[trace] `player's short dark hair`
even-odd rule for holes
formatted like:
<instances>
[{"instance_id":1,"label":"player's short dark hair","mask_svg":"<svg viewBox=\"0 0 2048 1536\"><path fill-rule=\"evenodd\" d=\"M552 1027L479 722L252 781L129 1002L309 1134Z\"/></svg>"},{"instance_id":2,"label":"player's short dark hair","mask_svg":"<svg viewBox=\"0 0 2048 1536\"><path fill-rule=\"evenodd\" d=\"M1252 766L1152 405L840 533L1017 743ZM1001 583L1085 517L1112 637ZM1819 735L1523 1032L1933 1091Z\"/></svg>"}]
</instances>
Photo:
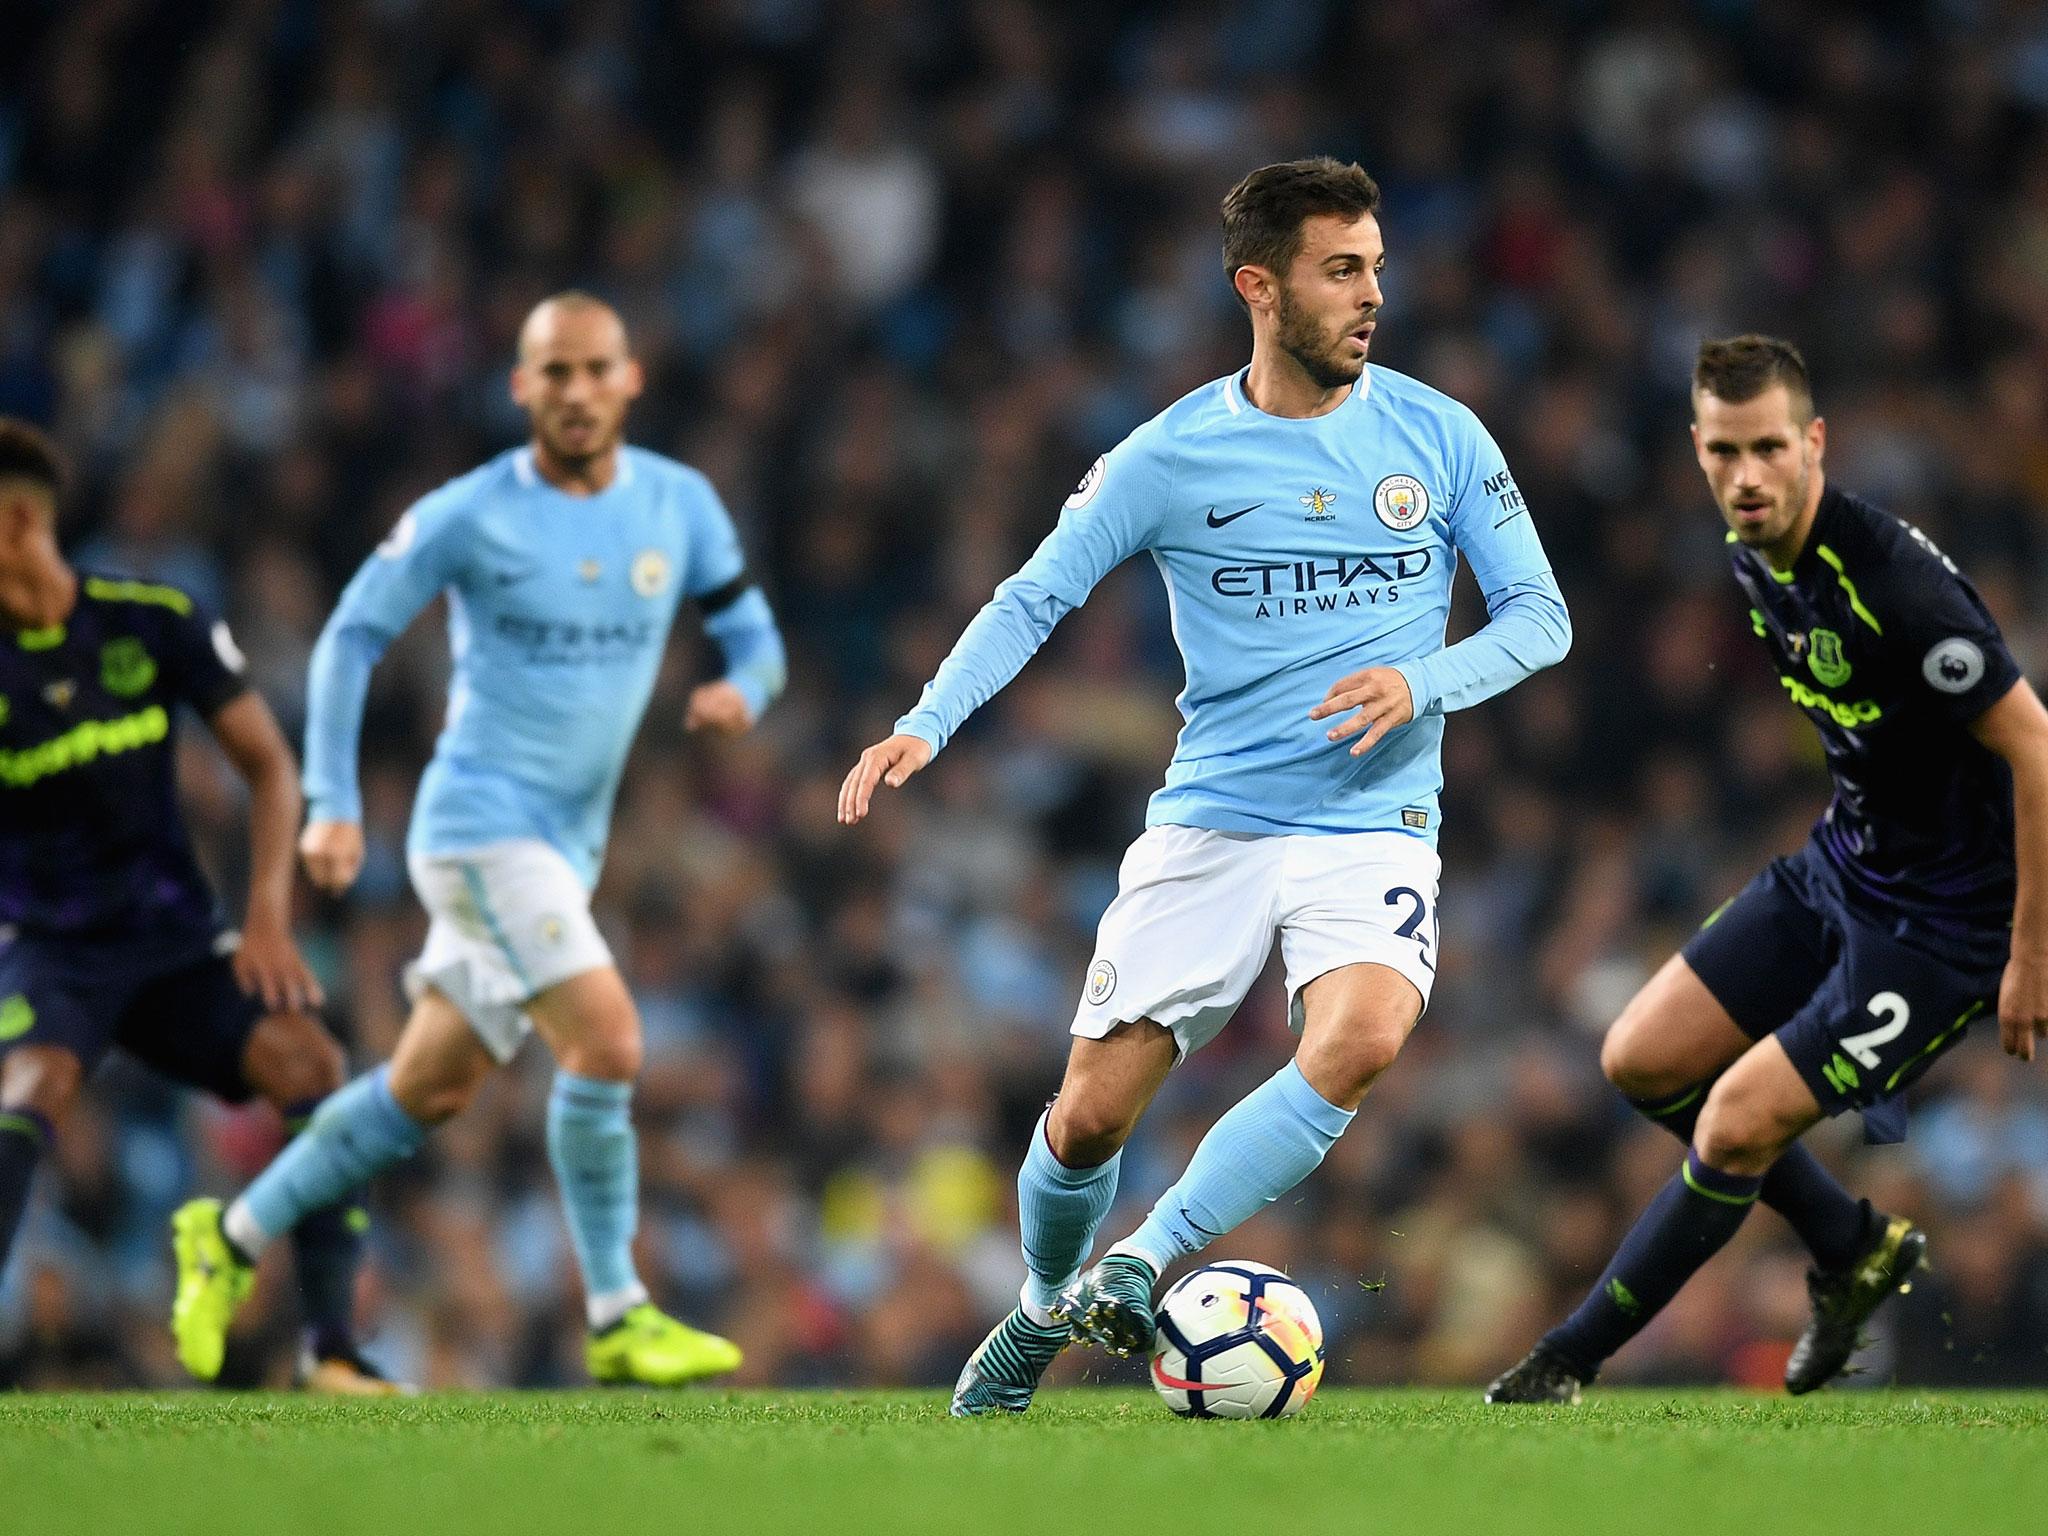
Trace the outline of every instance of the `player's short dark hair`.
<instances>
[{"instance_id":1,"label":"player's short dark hair","mask_svg":"<svg viewBox=\"0 0 2048 1536\"><path fill-rule=\"evenodd\" d=\"M1703 341L1699 349L1691 385L1695 394L1706 393L1729 403L1748 402L1775 385L1786 386L1796 419L1810 421L1815 412L1809 372L1802 354L1792 342L1758 334L1746 334L1735 337Z\"/></svg>"},{"instance_id":2,"label":"player's short dark hair","mask_svg":"<svg viewBox=\"0 0 2048 1536\"><path fill-rule=\"evenodd\" d=\"M1351 221L1378 210L1382 196L1375 180L1356 163L1343 163L1328 155L1264 166L1244 177L1222 200L1223 258L1226 276L1233 279L1238 269L1250 264L1283 274L1301 249L1304 222L1314 216L1335 215Z\"/></svg>"},{"instance_id":3,"label":"player's short dark hair","mask_svg":"<svg viewBox=\"0 0 2048 1536\"><path fill-rule=\"evenodd\" d=\"M47 490L53 504L60 498L67 477L64 459L56 444L46 433L29 423L15 418L0 416L0 481L12 479L26 480Z\"/></svg>"}]
</instances>

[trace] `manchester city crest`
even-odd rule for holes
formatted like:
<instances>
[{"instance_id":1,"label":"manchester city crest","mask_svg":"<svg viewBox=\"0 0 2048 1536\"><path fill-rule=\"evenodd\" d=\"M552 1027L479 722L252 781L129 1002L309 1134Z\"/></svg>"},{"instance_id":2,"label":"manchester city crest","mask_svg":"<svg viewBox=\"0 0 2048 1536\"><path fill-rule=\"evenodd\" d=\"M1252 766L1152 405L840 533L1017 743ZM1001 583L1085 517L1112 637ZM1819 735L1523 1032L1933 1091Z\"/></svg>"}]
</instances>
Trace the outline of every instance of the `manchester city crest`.
<instances>
[{"instance_id":1,"label":"manchester city crest","mask_svg":"<svg viewBox=\"0 0 2048 1536\"><path fill-rule=\"evenodd\" d=\"M1381 479L1374 491L1374 509L1380 521L1394 531L1407 532L1420 524L1428 514L1430 503L1429 491L1417 478L1406 474L1391 474Z\"/></svg>"},{"instance_id":2,"label":"manchester city crest","mask_svg":"<svg viewBox=\"0 0 2048 1536\"><path fill-rule=\"evenodd\" d=\"M667 585L670 573L670 564L667 556L657 549L649 548L637 555L630 569L630 581L634 592L646 599L659 594Z\"/></svg>"},{"instance_id":3,"label":"manchester city crest","mask_svg":"<svg viewBox=\"0 0 2048 1536\"><path fill-rule=\"evenodd\" d=\"M1086 997L1089 1004L1098 1005L1108 1000L1116 988L1118 977L1114 965L1106 959L1098 959L1090 968L1086 989Z\"/></svg>"}]
</instances>

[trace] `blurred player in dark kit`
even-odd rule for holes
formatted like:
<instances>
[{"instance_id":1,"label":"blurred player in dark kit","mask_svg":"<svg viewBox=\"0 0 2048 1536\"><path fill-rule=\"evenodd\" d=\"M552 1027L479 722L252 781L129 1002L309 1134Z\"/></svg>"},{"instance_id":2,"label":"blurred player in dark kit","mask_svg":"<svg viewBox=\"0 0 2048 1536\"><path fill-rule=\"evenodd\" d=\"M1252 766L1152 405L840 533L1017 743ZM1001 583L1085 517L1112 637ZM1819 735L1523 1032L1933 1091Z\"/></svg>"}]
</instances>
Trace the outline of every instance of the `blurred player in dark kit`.
<instances>
[{"instance_id":1,"label":"blurred player in dark kit","mask_svg":"<svg viewBox=\"0 0 2048 1536\"><path fill-rule=\"evenodd\" d=\"M60 552L56 531L63 473L55 447L33 426L0 418L0 1263L13 1244L36 1168L68 1106L110 1047L117 1046L165 1076L233 1103L264 1097L296 1128L344 1078L342 1051L311 1013L323 999L290 934L293 841L301 808L294 759L271 713L242 677L243 662L224 623L207 621L181 589L74 570ZM240 934L224 929L179 811L175 782L175 716L187 704L205 721L250 789L250 895ZM395 1390L357 1355L350 1322L363 1216L350 1195L308 1216L293 1233L308 1330L301 1380L313 1390L381 1393ZM180 1357L200 1379L217 1377L223 1359Z\"/></svg>"}]
</instances>

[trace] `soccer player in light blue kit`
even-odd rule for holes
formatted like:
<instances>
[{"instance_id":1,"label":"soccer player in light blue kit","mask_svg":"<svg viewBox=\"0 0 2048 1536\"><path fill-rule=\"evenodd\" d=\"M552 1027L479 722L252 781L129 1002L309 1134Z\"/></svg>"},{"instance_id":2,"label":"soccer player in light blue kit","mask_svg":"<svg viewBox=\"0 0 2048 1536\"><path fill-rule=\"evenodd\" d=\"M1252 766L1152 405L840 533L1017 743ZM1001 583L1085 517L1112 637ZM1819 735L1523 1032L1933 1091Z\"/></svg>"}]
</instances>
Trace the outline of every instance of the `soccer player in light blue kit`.
<instances>
[{"instance_id":1,"label":"soccer player in light blue kit","mask_svg":"<svg viewBox=\"0 0 2048 1536\"><path fill-rule=\"evenodd\" d=\"M623 764L647 704L679 602L694 600L727 661L727 675L692 692L687 726L745 732L784 685L784 649L764 597L747 576L734 526L706 478L681 464L622 444L624 418L643 381L616 313L592 297L568 292L540 304L524 324L511 392L533 422L532 441L431 493L409 510L347 588L313 655L305 775L310 812L300 851L316 885L345 891L363 863L356 748L370 672L383 651L436 595L448 594L455 671L445 728L417 795L408 848L413 882L432 920L424 952L407 977L416 1003L392 1060L326 1099L306 1132L222 1214L215 1201L186 1208L183 1231L204 1234L180 1283L206 1300L186 1312L183 1327L225 1331L265 1243L317 1207L415 1151L431 1128L465 1108L487 1075L537 1030L557 1060L546 1137L587 1292L589 1371L598 1380L671 1385L737 1368L741 1352L729 1341L687 1327L654 1307L632 1264L639 1182L629 1103L643 1048L637 1010L589 911Z\"/></svg>"},{"instance_id":2,"label":"soccer player in light blue kit","mask_svg":"<svg viewBox=\"0 0 2048 1536\"><path fill-rule=\"evenodd\" d=\"M1365 360L1382 297L1378 188L1361 168L1321 158L1255 170L1223 202L1225 269L1253 324L1250 367L1191 392L1093 465L1031 561L998 588L892 737L866 750L841 787L841 822L860 821L878 784L899 786L1028 661L1058 621L1125 557L1148 551L1162 574L1187 677L1178 745L1100 927L1062 1088L1035 1131L1018 1180L1026 1281L1020 1304L968 1359L951 1404L956 1416L1027 1409L1044 1370L1071 1339L1130 1354L1153 1341L1152 1292L1163 1269L1230 1231L1318 1167L1424 1010L1435 967L1439 753L1444 714L1487 699L1567 653L1570 622L1529 515L1497 446L1464 405ZM1285 962L1296 1057L1220 1119L1142 1225L1081 1273L1116 1191L1120 1150L1173 1065L1225 1026L1278 938ZM1460 554L1471 566L1490 615L1480 632L1444 647L1452 575Z\"/></svg>"}]
</instances>

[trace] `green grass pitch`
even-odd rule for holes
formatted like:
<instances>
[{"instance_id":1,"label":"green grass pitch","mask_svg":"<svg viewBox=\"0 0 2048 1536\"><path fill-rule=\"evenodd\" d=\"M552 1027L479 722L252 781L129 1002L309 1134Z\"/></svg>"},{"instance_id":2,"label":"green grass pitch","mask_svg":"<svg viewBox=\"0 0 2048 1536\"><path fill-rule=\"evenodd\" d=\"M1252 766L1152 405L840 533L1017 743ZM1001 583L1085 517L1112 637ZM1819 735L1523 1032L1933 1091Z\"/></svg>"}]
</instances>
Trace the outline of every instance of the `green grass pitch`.
<instances>
[{"instance_id":1,"label":"green grass pitch","mask_svg":"<svg viewBox=\"0 0 2048 1536\"><path fill-rule=\"evenodd\" d=\"M953 1423L937 1393L446 1394L389 1404L227 1394L0 1396L0 1531L31 1533L378 1533L627 1533L938 1532L1092 1536L1159 1531L1281 1536L1338 1531L1677 1536L1694 1534L2048 1532L2048 1395L1896 1392L1828 1394L1802 1401L1721 1393L1602 1391L1577 1410L1486 1410L1471 1391L1327 1391L1293 1422L1178 1422L1147 1391L1054 1390L1025 1418Z\"/></svg>"}]
</instances>

